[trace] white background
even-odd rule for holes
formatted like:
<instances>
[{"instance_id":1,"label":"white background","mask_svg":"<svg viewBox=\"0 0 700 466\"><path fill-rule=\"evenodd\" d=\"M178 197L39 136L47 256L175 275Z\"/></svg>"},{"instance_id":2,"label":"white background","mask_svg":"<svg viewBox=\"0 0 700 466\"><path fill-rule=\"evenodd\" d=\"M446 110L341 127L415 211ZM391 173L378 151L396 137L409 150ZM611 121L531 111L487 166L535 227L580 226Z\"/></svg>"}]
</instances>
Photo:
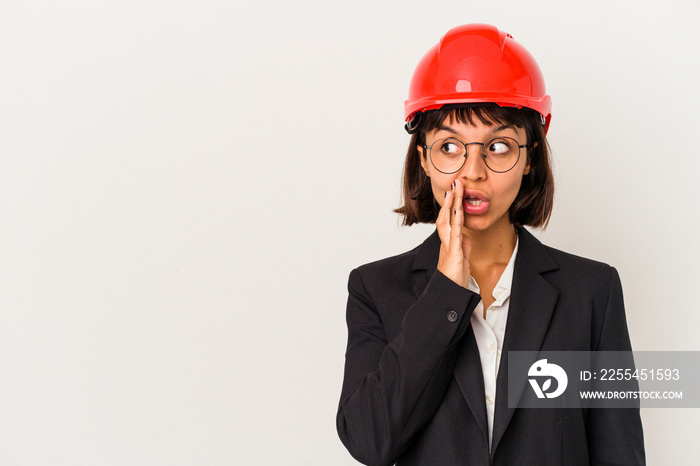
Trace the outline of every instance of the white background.
<instances>
[{"instance_id":1,"label":"white background","mask_svg":"<svg viewBox=\"0 0 700 466\"><path fill-rule=\"evenodd\" d=\"M258 1L241 3L221 0L2 1L0 9L0 463L4 465L355 465L336 436L335 423L346 338L344 318L347 275L354 266L411 249L432 231L432 226L401 228L391 210L398 206L402 162L408 139L401 125L409 78L419 59L450 27L469 22L494 23L528 48L540 63L554 103L549 135L555 158L556 208L549 229L538 235L549 245L616 265L622 277L633 344L636 350L698 350L700 251L698 244L700 71L700 10L695 1L501 1ZM698 410L643 410L649 464L695 464L700 456Z\"/></svg>"}]
</instances>

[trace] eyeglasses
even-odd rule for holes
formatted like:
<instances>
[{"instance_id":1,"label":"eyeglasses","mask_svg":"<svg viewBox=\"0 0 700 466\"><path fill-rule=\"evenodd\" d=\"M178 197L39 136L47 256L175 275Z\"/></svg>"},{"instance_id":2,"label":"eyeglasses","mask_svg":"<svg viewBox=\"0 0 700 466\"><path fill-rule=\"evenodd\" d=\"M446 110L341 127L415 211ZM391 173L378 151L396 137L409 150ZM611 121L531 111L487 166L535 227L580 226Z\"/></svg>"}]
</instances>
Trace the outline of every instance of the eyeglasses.
<instances>
[{"instance_id":1,"label":"eyeglasses","mask_svg":"<svg viewBox=\"0 0 700 466\"><path fill-rule=\"evenodd\" d=\"M438 171L445 174L452 174L460 171L466 162L469 145L482 145L482 155L485 165L492 171L498 173L504 173L509 171L518 164L520 153L520 148L525 148L529 145L519 145L514 138L498 136L490 139L483 143L475 142L466 143L454 138L439 139L429 146L424 146L430 156L431 162Z\"/></svg>"}]
</instances>

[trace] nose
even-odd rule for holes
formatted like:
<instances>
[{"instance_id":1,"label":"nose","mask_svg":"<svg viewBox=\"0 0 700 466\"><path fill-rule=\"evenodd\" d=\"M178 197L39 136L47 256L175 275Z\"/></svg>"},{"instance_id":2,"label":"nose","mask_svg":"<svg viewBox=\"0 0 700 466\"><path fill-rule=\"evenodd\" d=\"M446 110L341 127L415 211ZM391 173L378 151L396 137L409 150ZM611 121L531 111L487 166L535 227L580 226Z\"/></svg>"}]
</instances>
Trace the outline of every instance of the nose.
<instances>
[{"instance_id":1,"label":"nose","mask_svg":"<svg viewBox=\"0 0 700 466\"><path fill-rule=\"evenodd\" d=\"M458 173L458 176L471 181L478 181L486 179L488 170L484 161L482 154L482 145L475 143L466 146L467 151L465 163Z\"/></svg>"}]
</instances>

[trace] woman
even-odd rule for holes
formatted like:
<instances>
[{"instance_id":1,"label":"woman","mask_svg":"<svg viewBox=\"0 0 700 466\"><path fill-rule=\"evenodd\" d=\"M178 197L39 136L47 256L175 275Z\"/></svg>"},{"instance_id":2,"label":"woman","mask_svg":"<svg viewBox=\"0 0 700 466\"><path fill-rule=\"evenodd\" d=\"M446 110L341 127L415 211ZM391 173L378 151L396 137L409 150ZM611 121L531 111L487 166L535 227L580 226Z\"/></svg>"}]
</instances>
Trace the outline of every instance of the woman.
<instances>
[{"instance_id":1,"label":"woman","mask_svg":"<svg viewBox=\"0 0 700 466\"><path fill-rule=\"evenodd\" d=\"M404 206L398 209L407 225L419 222L436 223L436 232L413 251L359 267L350 274L347 319L349 333L344 380L337 421L339 435L351 454L363 464L378 465L644 464L643 435L638 409L512 409L508 405L507 351L631 351L618 273L608 265L573 256L542 245L523 226L545 227L552 209L553 183L546 138L551 106L539 68L530 54L507 34L489 25L466 25L450 30L423 58L414 73L406 106L407 130L412 133L404 173Z\"/></svg>"}]
</instances>

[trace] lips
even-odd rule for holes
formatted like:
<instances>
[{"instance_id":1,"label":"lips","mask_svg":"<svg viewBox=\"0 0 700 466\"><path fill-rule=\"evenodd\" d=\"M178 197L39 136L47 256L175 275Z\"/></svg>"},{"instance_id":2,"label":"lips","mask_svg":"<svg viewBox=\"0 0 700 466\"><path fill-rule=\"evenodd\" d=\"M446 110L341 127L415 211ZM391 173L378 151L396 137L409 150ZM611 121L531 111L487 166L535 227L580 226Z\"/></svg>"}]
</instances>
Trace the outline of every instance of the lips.
<instances>
[{"instance_id":1,"label":"lips","mask_svg":"<svg viewBox=\"0 0 700 466\"><path fill-rule=\"evenodd\" d=\"M487 197L482 193L477 191L471 190L467 190L464 194L463 202L463 206L465 214L472 215L480 215L485 213L488 209L489 205L489 201Z\"/></svg>"}]
</instances>

